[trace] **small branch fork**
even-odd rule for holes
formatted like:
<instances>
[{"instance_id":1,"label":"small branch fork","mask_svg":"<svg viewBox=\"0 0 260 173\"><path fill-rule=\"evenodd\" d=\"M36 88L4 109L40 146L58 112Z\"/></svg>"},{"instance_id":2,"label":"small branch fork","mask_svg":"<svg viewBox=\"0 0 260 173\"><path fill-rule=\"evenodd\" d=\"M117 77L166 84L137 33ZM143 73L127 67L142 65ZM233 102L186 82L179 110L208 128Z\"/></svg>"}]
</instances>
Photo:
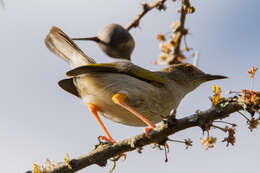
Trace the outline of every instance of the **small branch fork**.
<instances>
[{"instance_id":1,"label":"small branch fork","mask_svg":"<svg viewBox=\"0 0 260 173\"><path fill-rule=\"evenodd\" d=\"M156 1L150 4L146 3L142 4L142 11L138 14L136 18L130 22L130 24L126 27L126 31L127 29L128 31L132 28L134 27L138 27L141 19L146 13L155 8L157 8L159 10L165 10L166 8L167 7L163 4L167 1L165 0L156 0Z\"/></svg>"},{"instance_id":2,"label":"small branch fork","mask_svg":"<svg viewBox=\"0 0 260 173\"><path fill-rule=\"evenodd\" d=\"M100 145L94 150L87 154L71 160L69 161L69 165L64 163L56 167L52 170L44 173L73 173L79 170L87 167L94 164L97 164L101 166L105 166L108 159L112 158L126 152L137 150L147 145L154 143L159 143L168 139L168 136L180 131L196 126L200 127L204 127L205 123L219 119L222 119L227 117L232 113L236 112L243 109L241 105L240 105L235 101L227 101L221 104L216 107L212 107L205 111L200 112L180 119L176 119L173 121L165 123L158 127L151 133L148 138L144 133L121 141L113 144L104 144ZM26 172L29 173L30 171Z\"/></svg>"},{"instance_id":3,"label":"small branch fork","mask_svg":"<svg viewBox=\"0 0 260 173\"><path fill-rule=\"evenodd\" d=\"M180 63L180 59L184 59L184 55L182 54L181 47L181 41L183 37L187 34L188 34L188 30L184 26L186 18L186 15L190 13L193 13L195 9L190 5L190 0L182 0L182 5L180 11L181 15L180 16L179 25L174 32L173 39L172 39L174 42L174 47L173 56L171 60L170 59L169 64L175 64ZM164 5L166 1L167 0L156 0L156 1L150 4L146 3L142 4L142 11L138 14L136 18L134 18L126 28L129 31L131 28L138 27L141 19L142 19L143 16L153 9L156 8L159 10L166 10L166 6Z\"/></svg>"},{"instance_id":4,"label":"small branch fork","mask_svg":"<svg viewBox=\"0 0 260 173\"><path fill-rule=\"evenodd\" d=\"M180 16L179 26L176 28L175 33L172 40L174 41L174 48L173 59L168 63L171 64L175 64L180 63L179 58L181 57L182 59L183 55L181 49L181 41L184 35L188 34L188 30L185 28L184 23L185 25L186 15L189 13L191 13L195 11L189 12L191 9L195 9L190 5L190 0L182 0L182 5L180 11L181 15Z\"/></svg>"}]
</instances>

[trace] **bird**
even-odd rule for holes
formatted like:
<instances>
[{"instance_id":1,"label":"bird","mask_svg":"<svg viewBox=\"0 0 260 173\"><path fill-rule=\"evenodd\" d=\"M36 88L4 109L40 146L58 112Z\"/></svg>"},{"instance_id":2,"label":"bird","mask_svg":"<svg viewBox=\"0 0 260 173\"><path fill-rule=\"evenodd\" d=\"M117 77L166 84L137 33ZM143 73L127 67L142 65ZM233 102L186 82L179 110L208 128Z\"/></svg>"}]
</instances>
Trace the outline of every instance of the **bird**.
<instances>
[{"instance_id":1,"label":"bird","mask_svg":"<svg viewBox=\"0 0 260 173\"><path fill-rule=\"evenodd\" d=\"M66 73L68 78L62 80L58 83L61 88L75 96L83 100L88 109L96 119L104 131L106 136L100 136L99 138L111 143L117 142L112 137L101 120L99 114L112 121L130 126L145 127L145 134L149 136L150 131L155 128L157 123L163 120L164 116L169 115L172 109L176 110L182 99L189 93L195 89L201 84L208 81L227 78L226 76L220 75L213 75L205 73L191 64L187 63L182 63L168 66L158 71L151 71L138 66L127 60L122 60L109 63L97 63L81 51L77 45L59 28L53 27L47 36L45 42L50 51L61 57L71 65L72 69Z\"/></svg>"},{"instance_id":2,"label":"bird","mask_svg":"<svg viewBox=\"0 0 260 173\"><path fill-rule=\"evenodd\" d=\"M135 46L135 42L133 37L132 36L125 28L118 24L107 24L95 37L79 38L72 38L72 40L88 40L96 42L104 53L109 56L113 58L130 60L131 59L131 55L133 51Z\"/></svg>"}]
</instances>

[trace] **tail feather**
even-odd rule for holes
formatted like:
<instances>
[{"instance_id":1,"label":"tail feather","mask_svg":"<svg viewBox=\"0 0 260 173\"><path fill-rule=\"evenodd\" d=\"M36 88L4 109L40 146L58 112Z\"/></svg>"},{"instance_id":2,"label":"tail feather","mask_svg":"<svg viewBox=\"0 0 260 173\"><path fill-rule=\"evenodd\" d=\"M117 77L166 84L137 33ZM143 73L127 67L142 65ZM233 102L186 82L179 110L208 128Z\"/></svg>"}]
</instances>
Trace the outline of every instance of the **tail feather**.
<instances>
[{"instance_id":1,"label":"tail feather","mask_svg":"<svg viewBox=\"0 0 260 173\"><path fill-rule=\"evenodd\" d=\"M72 68L75 68L84 65L91 64L95 64L96 62L91 58L86 55L70 38L60 29L59 28L54 26L55 27L52 27L47 36L45 39L45 43L48 49L55 54L63 59L70 64Z\"/></svg>"}]
</instances>

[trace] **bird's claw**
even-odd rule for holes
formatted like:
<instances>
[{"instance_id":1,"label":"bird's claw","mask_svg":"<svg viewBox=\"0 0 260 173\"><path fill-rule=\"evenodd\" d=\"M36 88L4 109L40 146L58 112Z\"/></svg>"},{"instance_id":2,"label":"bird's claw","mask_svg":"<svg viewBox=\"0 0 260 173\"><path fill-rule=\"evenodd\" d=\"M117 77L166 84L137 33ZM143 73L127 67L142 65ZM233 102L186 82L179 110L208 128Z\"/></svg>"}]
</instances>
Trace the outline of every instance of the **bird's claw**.
<instances>
[{"instance_id":1,"label":"bird's claw","mask_svg":"<svg viewBox=\"0 0 260 173\"><path fill-rule=\"evenodd\" d=\"M146 127L145 129L145 133L146 137L150 138L150 137L149 133L155 128L153 127Z\"/></svg>"},{"instance_id":2,"label":"bird's claw","mask_svg":"<svg viewBox=\"0 0 260 173\"><path fill-rule=\"evenodd\" d=\"M112 144L117 142L113 139L112 138L110 139L105 136L98 136L98 140L101 144L102 140L103 140L108 143L112 143Z\"/></svg>"},{"instance_id":3,"label":"bird's claw","mask_svg":"<svg viewBox=\"0 0 260 173\"><path fill-rule=\"evenodd\" d=\"M117 142L113 139L112 138L110 139L105 136L98 136L98 140L101 144L102 139L103 140L106 142L112 144ZM115 161L119 160L122 156L123 157L123 161L125 161L127 157L128 156L124 153L123 153L121 154L120 154L114 157L112 160Z\"/></svg>"}]
</instances>

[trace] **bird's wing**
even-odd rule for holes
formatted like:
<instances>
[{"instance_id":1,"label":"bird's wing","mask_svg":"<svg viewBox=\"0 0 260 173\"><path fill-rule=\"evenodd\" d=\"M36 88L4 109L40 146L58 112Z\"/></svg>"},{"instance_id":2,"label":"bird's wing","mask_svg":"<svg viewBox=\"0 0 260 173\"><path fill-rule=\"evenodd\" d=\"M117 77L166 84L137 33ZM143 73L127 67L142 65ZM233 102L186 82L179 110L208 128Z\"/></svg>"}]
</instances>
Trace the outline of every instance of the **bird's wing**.
<instances>
[{"instance_id":1,"label":"bird's wing","mask_svg":"<svg viewBox=\"0 0 260 173\"><path fill-rule=\"evenodd\" d=\"M58 84L61 88L70 93L74 95L75 96L80 97L80 93L79 95L78 91L73 82L73 78L68 78L70 79L65 79L58 82Z\"/></svg>"},{"instance_id":2,"label":"bird's wing","mask_svg":"<svg viewBox=\"0 0 260 173\"><path fill-rule=\"evenodd\" d=\"M45 43L48 49L55 54L62 58L69 63L72 67L73 68L88 64L92 64L96 62L91 58L86 55L63 31L59 28L54 26L54 27L51 28L48 34L45 39Z\"/></svg>"},{"instance_id":3,"label":"bird's wing","mask_svg":"<svg viewBox=\"0 0 260 173\"><path fill-rule=\"evenodd\" d=\"M70 77L75 77L84 74L92 72L102 72L119 73L123 73L139 79L142 80L143 80L156 85L157 86L156 84L160 84L158 85L161 86L165 83L164 78L159 75L158 74L148 70L142 68L131 63L123 64L123 66L121 62L119 63L106 63L94 64L90 64L79 67L76 68L67 72L67 75Z\"/></svg>"}]
</instances>

